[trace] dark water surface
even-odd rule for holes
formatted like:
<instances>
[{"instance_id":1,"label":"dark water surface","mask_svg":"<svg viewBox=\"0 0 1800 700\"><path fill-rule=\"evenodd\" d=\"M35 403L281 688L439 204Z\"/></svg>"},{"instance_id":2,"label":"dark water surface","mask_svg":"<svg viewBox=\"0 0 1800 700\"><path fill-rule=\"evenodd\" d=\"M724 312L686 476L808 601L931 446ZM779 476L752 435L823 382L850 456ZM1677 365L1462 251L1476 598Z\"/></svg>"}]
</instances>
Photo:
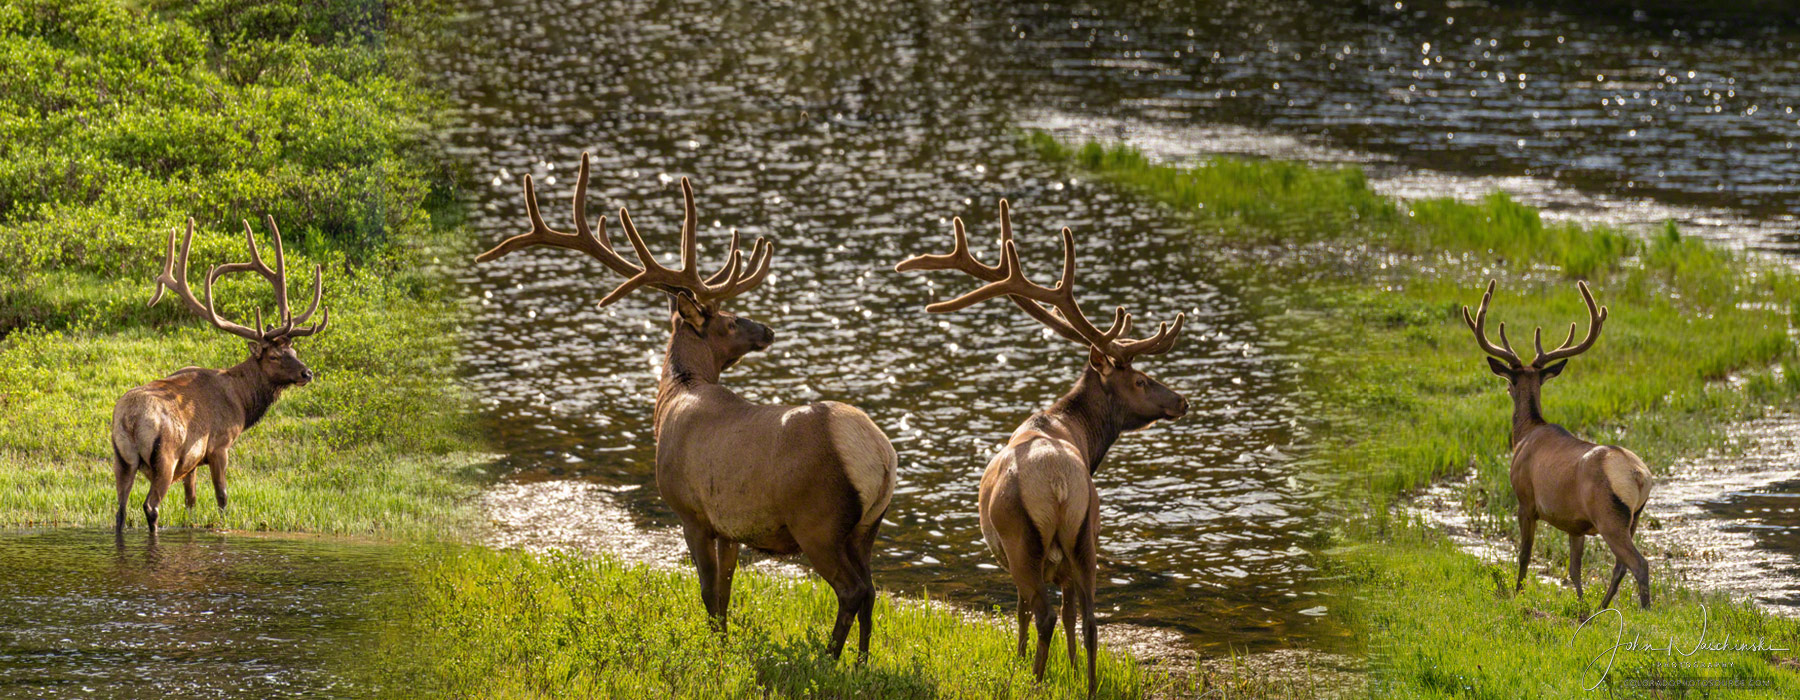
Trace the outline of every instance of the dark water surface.
<instances>
[{"instance_id":1,"label":"dark water surface","mask_svg":"<svg viewBox=\"0 0 1800 700\"><path fill-rule=\"evenodd\" d=\"M1020 104L1154 124L1226 123L1318 139L1329 145L1387 156L1406 166L1485 175L1528 175L1595 193L1728 209L1783 222L1774 240L1753 243L1788 249L1800 239L1800 23L1792 12L1780 18L1711 17L1702 9L1686 15L1583 12L1579 3L1538 3L1577 8L1571 12L1533 9L1530 3L1470 0L1300 1L1239 0L1184 3L1046 3L998 13L1014 60L1006 73Z\"/></svg>"},{"instance_id":2,"label":"dark water surface","mask_svg":"<svg viewBox=\"0 0 1800 700\"><path fill-rule=\"evenodd\" d=\"M376 604L402 573L389 547L318 539L282 539L167 530L151 545L142 531L129 532L120 546L110 532L84 528L0 533L0 697L178 698L280 698L364 696L371 690L340 674L349 655L373 641Z\"/></svg>"},{"instance_id":3,"label":"dark water surface","mask_svg":"<svg viewBox=\"0 0 1800 700\"><path fill-rule=\"evenodd\" d=\"M1015 92L1008 57L988 44L1007 22L965 7L871 3L768 7L752 4L607 2L575 8L559 3L497 2L471 4L461 46L435 63L474 123L450 144L479 177L477 230L487 242L525 230L518 177L535 173L551 224L567 229L575 166L583 149L596 157L589 211L605 213L625 203L665 260L673 259L680 210L674 180L690 175L697 187L705 264L715 266L731 229L776 240L772 279L731 307L776 328L777 344L727 373L726 383L753 400L796 404L828 397L858 405L890 435L901 455L900 483L876 559L878 584L917 593L926 589L974 606L1013 605L1014 588L981 543L974 495L985 461L1025 416L1049 403L1075 380L1086 354L998 302L948 316L927 316L922 306L973 285L952 275L899 276L890 267L909 253L948 249L951 215L969 219L980 254L992 256L996 200L1010 196L1029 266L1054 267L1057 227L1074 227L1082 255L1082 295L1094 314L1122 302L1147 321L1188 313L1189 327L1175 352L1140 363L1193 401L1188 418L1121 439L1097 478L1103 503L1100 609L1109 620L1173 627L1208 647L1329 646L1342 637L1305 553L1318 496L1292 458L1300 441L1284 379L1293 359L1282 358L1178 221L1139 201L1059 177L1016 146L1010 113L1027 95ZM474 269L468 282L481 301L467 357L514 479L566 478L641 485L654 479L650 410L667 327L666 300L645 292L602 311L595 302L617 282L585 256L553 250L522 253ZM647 523L673 523L651 487L626 497Z\"/></svg>"},{"instance_id":4,"label":"dark water surface","mask_svg":"<svg viewBox=\"0 0 1800 700\"><path fill-rule=\"evenodd\" d=\"M1800 480L1790 480L1753 489L1729 492L1701 506L1709 513L1729 523L1728 530L1752 535L1761 548L1785 556L1786 560L1776 564L1776 568L1765 573L1767 577L1788 582L1786 590L1778 594L1758 596L1758 602L1777 607L1790 616L1800 615L1800 594L1794 582L1800 582L1800 563L1794 559L1800 552Z\"/></svg>"}]
</instances>

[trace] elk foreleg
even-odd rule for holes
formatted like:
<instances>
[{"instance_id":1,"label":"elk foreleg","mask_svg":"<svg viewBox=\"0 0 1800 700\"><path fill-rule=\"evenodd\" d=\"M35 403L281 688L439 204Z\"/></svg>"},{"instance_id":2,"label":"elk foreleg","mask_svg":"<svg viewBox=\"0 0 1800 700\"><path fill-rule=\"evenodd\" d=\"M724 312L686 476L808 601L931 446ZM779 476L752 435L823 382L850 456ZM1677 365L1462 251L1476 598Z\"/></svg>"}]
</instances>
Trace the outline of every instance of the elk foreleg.
<instances>
[{"instance_id":1,"label":"elk foreleg","mask_svg":"<svg viewBox=\"0 0 1800 700\"><path fill-rule=\"evenodd\" d=\"M1528 572L1529 563L1534 543L1537 520L1536 514L1522 505L1518 515L1521 537L1519 551L1518 571L1515 589L1515 594L1522 592L1523 582Z\"/></svg>"},{"instance_id":2,"label":"elk foreleg","mask_svg":"<svg viewBox=\"0 0 1800 700\"><path fill-rule=\"evenodd\" d=\"M707 612L717 626L720 621L720 612L717 606L717 546L714 534L688 516L683 515L681 519L685 539L699 579L702 601Z\"/></svg>"},{"instance_id":3,"label":"elk foreleg","mask_svg":"<svg viewBox=\"0 0 1800 700\"><path fill-rule=\"evenodd\" d=\"M187 510L191 511L196 507L197 503L196 492L197 478L199 470L197 468L188 472L182 480L184 491L184 504Z\"/></svg>"},{"instance_id":4,"label":"elk foreleg","mask_svg":"<svg viewBox=\"0 0 1800 700\"><path fill-rule=\"evenodd\" d=\"M741 548L738 542L721 537L716 539L716 554L717 570L714 596L717 602L716 624L722 635L727 631L727 621L734 576Z\"/></svg>"},{"instance_id":5,"label":"elk foreleg","mask_svg":"<svg viewBox=\"0 0 1800 700\"><path fill-rule=\"evenodd\" d=\"M228 451L221 449L216 451L209 456L208 464L217 507L222 511L226 509L228 501L226 486L226 475L229 462ZM190 507L192 504L192 499L190 499Z\"/></svg>"},{"instance_id":6,"label":"elk foreleg","mask_svg":"<svg viewBox=\"0 0 1800 700\"><path fill-rule=\"evenodd\" d=\"M1569 576L1579 601L1583 597L1582 587L1582 561L1585 545L1585 535L1570 534Z\"/></svg>"}]
</instances>

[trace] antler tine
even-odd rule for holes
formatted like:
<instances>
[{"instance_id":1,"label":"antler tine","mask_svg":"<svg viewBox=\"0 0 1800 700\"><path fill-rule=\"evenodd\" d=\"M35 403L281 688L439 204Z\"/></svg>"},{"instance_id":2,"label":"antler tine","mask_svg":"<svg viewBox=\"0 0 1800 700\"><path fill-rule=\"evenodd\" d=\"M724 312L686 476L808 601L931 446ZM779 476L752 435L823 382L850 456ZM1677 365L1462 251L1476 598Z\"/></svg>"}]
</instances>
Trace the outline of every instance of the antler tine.
<instances>
[{"instance_id":1,"label":"antler tine","mask_svg":"<svg viewBox=\"0 0 1800 700\"><path fill-rule=\"evenodd\" d=\"M1166 322L1157 336L1141 340L1120 340L1131 329L1132 317L1123 307L1117 307L1111 323L1105 332L1096 328L1081 310L1074 295L1077 267L1073 232L1065 227L1062 231L1064 254L1063 274L1054 288L1031 283L1023 274L1011 228L1009 203L1002 199L1000 206L1002 261L997 267L980 263L969 253L964 226L959 218L954 219L955 239L952 251L947 254L914 256L896 265L896 271L929 270L957 270L988 283L959 297L926 306L928 312L947 312L959 310L998 296L1006 296L1033 318L1070 341L1096 348L1122 364L1137 355L1168 351L1181 325L1180 315L1172 331Z\"/></svg>"},{"instance_id":2,"label":"antler tine","mask_svg":"<svg viewBox=\"0 0 1800 700\"><path fill-rule=\"evenodd\" d=\"M661 284L666 291L682 288L691 288L680 274L658 263L632 222L627 209L622 207L619 214L622 226L642 266L641 271L630 277L600 300L599 305L603 307L612 304L636 289L647 284Z\"/></svg>"},{"instance_id":3,"label":"antler tine","mask_svg":"<svg viewBox=\"0 0 1800 700\"><path fill-rule=\"evenodd\" d=\"M1581 280L1577 285L1589 312L1590 326L1586 336L1579 345L1571 346L1575 336L1576 323L1572 323L1569 336L1560 347L1547 353L1542 351L1541 338L1541 328L1538 333L1537 355L1532 362L1533 367L1541 368L1548 362L1578 355L1590 349L1597 340L1609 313L1608 309L1597 305L1586 282Z\"/></svg>"},{"instance_id":4,"label":"antler tine","mask_svg":"<svg viewBox=\"0 0 1800 700\"><path fill-rule=\"evenodd\" d=\"M321 320L316 324L312 326L294 328L287 335L288 339L307 336L325 330L329 321L329 307L321 309Z\"/></svg>"},{"instance_id":5,"label":"antler tine","mask_svg":"<svg viewBox=\"0 0 1800 700\"><path fill-rule=\"evenodd\" d=\"M1482 350L1495 357L1506 361L1514 367L1523 367L1522 363L1515 352L1511 349L1505 333L1505 324L1501 323L1499 327L1501 347L1495 347L1485 334L1485 322L1486 314L1497 284L1497 280L1490 280L1478 309L1472 317L1466 304L1462 309L1465 322L1475 334L1478 344Z\"/></svg>"},{"instance_id":6,"label":"antler tine","mask_svg":"<svg viewBox=\"0 0 1800 700\"><path fill-rule=\"evenodd\" d=\"M710 301L717 302L734 297L762 283L770 271L774 244L759 236L753 244L753 250L748 263L742 269L749 271L740 278L735 272L724 284L709 292L707 296ZM733 265L735 270L738 252L733 250Z\"/></svg>"},{"instance_id":7,"label":"antler tine","mask_svg":"<svg viewBox=\"0 0 1800 700\"><path fill-rule=\"evenodd\" d=\"M214 302L213 288L216 280L225 274L236 271L243 271L248 268L241 267L249 263L233 263L216 266L209 271L204 288L206 310L209 321L215 326L225 331L252 341L261 341L274 336L260 328L252 329L225 319L218 314ZM234 270L225 269L234 266L241 266ZM257 322L260 326L260 315Z\"/></svg>"},{"instance_id":8,"label":"antler tine","mask_svg":"<svg viewBox=\"0 0 1800 700\"><path fill-rule=\"evenodd\" d=\"M697 251L697 212L692 187L688 177L683 176L680 182L684 203L684 217L680 241L683 272L693 274L698 282Z\"/></svg>"},{"instance_id":9,"label":"antler tine","mask_svg":"<svg viewBox=\"0 0 1800 700\"><path fill-rule=\"evenodd\" d=\"M265 214L266 221L273 234L276 257L275 279L270 282L275 288L279 322L278 330L266 333L264 337L278 337L292 330L294 323L289 302L286 276L284 246L281 234L272 215ZM258 329L262 330L259 316ZM247 234L249 229L246 221Z\"/></svg>"},{"instance_id":10,"label":"antler tine","mask_svg":"<svg viewBox=\"0 0 1800 700\"><path fill-rule=\"evenodd\" d=\"M917 270L951 270L960 271L985 282L996 282L1007 278L1002 265L989 266L974 258L969 249L966 228L960 217L953 217L954 239L952 251L947 254L922 254L900 262L895 267L896 271L903 272ZM1082 343L1087 342L1052 311L1032 301L1016 296L1008 295L1011 300L1030 317L1073 342ZM1003 245L1012 240L1007 201L1003 199L1000 204L1001 224L1001 240Z\"/></svg>"},{"instance_id":11,"label":"antler tine","mask_svg":"<svg viewBox=\"0 0 1800 700\"><path fill-rule=\"evenodd\" d=\"M738 274L736 266L742 262L740 252L741 234L734 228L731 232L731 240L728 250L728 256L727 265L704 280L703 283L710 286L724 282Z\"/></svg>"},{"instance_id":12,"label":"antler tine","mask_svg":"<svg viewBox=\"0 0 1800 700\"><path fill-rule=\"evenodd\" d=\"M194 232L195 222L190 216L187 221L187 229L178 252L176 245L177 229L171 229L162 273L155 278L156 290L147 306L154 306L161 300L167 291L174 290L191 312L203 318L208 316L206 307L200 303L193 293L187 281L191 244Z\"/></svg>"},{"instance_id":13,"label":"antler tine","mask_svg":"<svg viewBox=\"0 0 1800 700\"><path fill-rule=\"evenodd\" d=\"M285 324L287 332L279 335L293 335L299 325L305 323L320 306L322 299L322 265L317 265L315 269L315 279L313 290L312 300L307 310L296 317L291 317Z\"/></svg>"},{"instance_id":14,"label":"antler tine","mask_svg":"<svg viewBox=\"0 0 1800 700\"><path fill-rule=\"evenodd\" d=\"M1157 334L1147 339L1123 341L1119 344L1119 351L1127 360L1137 356L1163 354L1172 349L1184 325L1185 313L1178 313L1172 325L1166 322L1160 323Z\"/></svg>"},{"instance_id":15,"label":"antler tine","mask_svg":"<svg viewBox=\"0 0 1800 700\"><path fill-rule=\"evenodd\" d=\"M544 222L538 206L533 177L528 174L523 177L523 190L531 231L510 237L476 257L477 262L487 262L525 248L536 246L559 247L583 252L618 274L629 277L642 271L616 252L606 231L604 217L600 217L597 229L591 229L587 223L585 198L590 176L590 154L584 152L572 204L577 233L571 234L554 230Z\"/></svg>"}]
</instances>

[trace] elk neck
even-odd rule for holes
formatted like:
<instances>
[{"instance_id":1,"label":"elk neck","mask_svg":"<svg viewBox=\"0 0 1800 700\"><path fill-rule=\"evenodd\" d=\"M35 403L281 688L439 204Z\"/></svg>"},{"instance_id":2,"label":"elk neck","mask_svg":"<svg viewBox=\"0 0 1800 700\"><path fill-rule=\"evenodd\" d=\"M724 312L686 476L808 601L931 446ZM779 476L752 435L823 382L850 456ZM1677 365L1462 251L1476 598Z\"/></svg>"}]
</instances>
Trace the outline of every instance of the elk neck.
<instances>
[{"instance_id":1,"label":"elk neck","mask_svg":"<svg viewBox=\"0 0 1800 700\"><path fill-rule=\"evenodd\" d=\"M1071 389L1045 410L1035 415L1031 421L1048 432L1054 430L1079 447L1087 458L1089 474L1094 474L1110 448L1124 431L1121 415L1112 396L1106 391L1103 380L1092 367L1085 367L1082 375Z\"/></svg>"},{"instance_id":2,"label":"elk neck","mask_svg":"<svg viewBox=\"0 0 1800 700\"><path fill-rule=\"evenodd\" d=\"M659 402L666 396L683 389L705 384L718 384L721 371L719 364L712 350L694 329L677 319L666 353L659 385L658 398Z\"/></svg>"},{"instance_id":3,"label":"elk neck","mask_svg":"<svg viewBox=\"0 0 1800 700\"><path fill-rule=\"evenodd\" d=\"M243 410L243 428L247 430L258 422L279 397L280 389L269 378L256 358L252 357L224 371L227 380L226 384L237 403Z\"/></svg>"},{"instance_id":4,"label":"elk neck","mask_svg":"<svg viewBox=\"0 0 1800 700\"><path fill-rule=\"evenodd\" d=\"M1534 429L1547 423L1542 415L1541 398L1541 382L1527 387L1518 387L1511 391L1514 406L1513 410L1511 444L1515 449L1526 434Z\"/></svg>"}]
</instances>

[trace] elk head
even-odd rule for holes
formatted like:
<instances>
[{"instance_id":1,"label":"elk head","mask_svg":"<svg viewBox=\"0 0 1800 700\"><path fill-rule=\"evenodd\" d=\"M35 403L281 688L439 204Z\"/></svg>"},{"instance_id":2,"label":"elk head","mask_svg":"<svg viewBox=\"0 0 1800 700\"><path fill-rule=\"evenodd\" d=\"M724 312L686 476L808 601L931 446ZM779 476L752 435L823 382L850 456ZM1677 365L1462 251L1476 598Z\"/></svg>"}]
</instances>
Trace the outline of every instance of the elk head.
<instances>
[{"instance_id":1,"label":"elk head","mask_svg":"<svg viewBox=\"0 0 1800 700\"><path fill-rule=\"evenodd\" d=\"M670 269L659 264L637 231L626 208L619 209L619 219L638 261L635 265L616 252L607 233L603 215L595 228L589 229L584 200L589 180L589 154L583 154L573 201L575 233L560 232L547 227L538 210L532 176L524 177L524 194L532 231L509 238L475 258L484 263L530 246L558 247L584 252L626 280L600 300L600 307L612 304L638 288L649 286L671 295L671 323L674 342L703 348L715 374L729 367L749 353L766 349L775 339L769 326L721 310L721 303L760 284L769 274L773 244L758 236L747 262L741 250L739 234L734 230L725 267L703 279L697 265L697 213L691 184L685 176L680 182L686 211L680 237L682 269Z\"/></svg>"},{"instance_id":2,"label":"elk head","mask_svg":"<svg viewBox=\"0 0 1800 700\"><path fill-rule=\"evenodd\" d=\"M1123 430L1137 430L1160 420L1181 418L1188 411L1187 399L1131 365L1136 357L1165 353L1173 347L1185 319L1179 312L1173 324L1161 323L1156 334L1144 339L1128 339L1133 319L1122 306L1117 308L1111 324L1104 332L1090 322L1075 299L1076 259L1073 235L1069 228L1062 228L1064 263L1062 277L1053 288L1032 283L1023 274L1012 233L1009 202L1001 199L999 211L1002 249L1002 263L993 267L976 260L969 251L965 226L959 217L954 220L954 249L948 254L914 256L896 265L896 271L929 270L956 270L988 283L957 298L928 305L928 312L952 312L1004 295L1027 314L1060 336L1090 350L1083 381L1091 382L1105 394Z\"/></svg>"},{"instance_id":3,"label":"elk head","mask_svg":"<svg viewBox=\"0 0 1800 700\"><path fill-rule=\"evenodd\" d=\"M189 257L195 222L189 217L185 236L177 249L175 231L171 230L162 273L156 279L157 289L149 305L154 307L168 290L174 290L191 312L207 320L219 329L247 340L252 361L275 388L309 384L315 375L299 358L293 345L293 339L314 334L326 328L329 318L328 309L322 309L322 266L316 267L312 301L308 309L297 317L293 315L289 306L284 251L280 231L270 215L266 220L273 233L276 264L272 269L262 261L249 221L243 222L251 259L247 262L222 264L211 269L206 278L203 305L195 296L187 282ZM273 287L278 308L278 324L264 326L258 309L254 328L240 325L219 316L214 305L213 286L221 276L240 272L256 272ZM302 326L317 310L322 319L313 326Z\"/></svg>"},{"instance_id":4,"label":"elk head","mask_svg":"<svg viewBox=\"0 0 1800 700\"><path fill-rule=\"evenodd\" d=\"M1578 289L1589 311L1590 329L1579 345L1573 345L1578 323L1571 322L1568 338L1556 349L1546 352L1542 344L1542 327L1537 327L1534 333L1535 358L1528 364L1523 363L1510 346L1503 321L1499 326L1500 346L1494 345L1485 334L1485 319L1497 282L1491 279L1477 310L1472 316L1466 305L1462 309L1465 322L1473 332L1479 347L1489 355L1487 361L1491 371L1509 381L1509 393L1518 406L1535 407L1539 399L1543 382L1560 374L1567 364L1567 358L1586 352L1596 341L1609 314L1607 308L1597 306L1586 282L1577 282Z\"/></svg>"}]
</instances>

